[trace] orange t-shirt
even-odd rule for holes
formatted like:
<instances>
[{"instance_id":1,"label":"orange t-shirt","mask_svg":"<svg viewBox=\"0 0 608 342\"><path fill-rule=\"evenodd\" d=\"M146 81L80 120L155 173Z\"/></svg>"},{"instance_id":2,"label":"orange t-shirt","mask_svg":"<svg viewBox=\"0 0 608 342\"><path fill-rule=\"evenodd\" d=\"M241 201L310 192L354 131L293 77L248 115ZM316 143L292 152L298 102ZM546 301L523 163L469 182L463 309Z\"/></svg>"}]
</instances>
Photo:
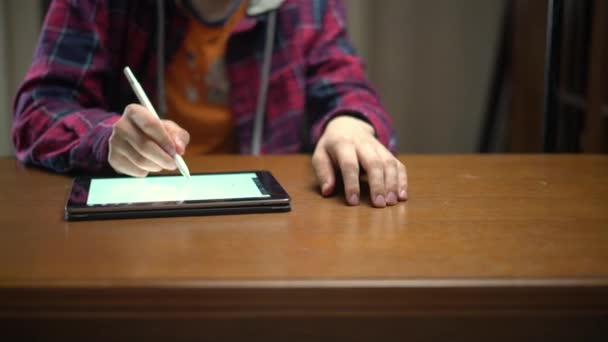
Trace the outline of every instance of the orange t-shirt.
<instances>
[{"instance_id":1,"label":"orange t-shirt","mask_svg":"<svg viewBox=\"0 0 608 342\"><path fill-rule=\"evenodd\" d=\"M231 153L237 151L237 140L233 116L229 106L228 98L229 94L229 83L226 76L224 59L226 46L231 30L245 15L247 1L241 1L239 6L222 25L206 25L192 15L189 15L189 26L182 45L167 68L165 83L167 100L168 118L174 121L189 132L191 139L187 149L188 153L202 154L207 153Z\"/></svg>"}]
</instances>

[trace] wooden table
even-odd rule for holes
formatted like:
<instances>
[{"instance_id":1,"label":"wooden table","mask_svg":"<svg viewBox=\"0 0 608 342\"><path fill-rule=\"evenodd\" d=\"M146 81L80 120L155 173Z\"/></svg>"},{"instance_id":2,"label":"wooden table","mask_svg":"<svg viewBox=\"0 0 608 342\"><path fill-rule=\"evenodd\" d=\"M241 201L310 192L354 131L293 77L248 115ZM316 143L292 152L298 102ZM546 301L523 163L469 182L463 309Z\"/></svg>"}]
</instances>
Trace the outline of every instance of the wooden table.
<instances>
[{"instance_id":1,"label":"wooden table","mask_svg":"<svg viewBox=\"0 0 608 342\"><path fill-rule=\"evenodd\" d=\"M251 169L270 169L293 197L293 209L290 213L80 222L66 222L61 215L71 178L23 167L12 159L0 160L0 318L2 333L28 339L127 340L225 339L272 340L453 340L607 340L608 332L608 156L532 156L510 155L506 156L400 156L409 168L411 201L384 209L371 208L368 201L357 207L346 207L341 196L322 200L318 192L308 156L236 157L228 156L187 158L193 172Z\"/></svg>"}]
</instances>

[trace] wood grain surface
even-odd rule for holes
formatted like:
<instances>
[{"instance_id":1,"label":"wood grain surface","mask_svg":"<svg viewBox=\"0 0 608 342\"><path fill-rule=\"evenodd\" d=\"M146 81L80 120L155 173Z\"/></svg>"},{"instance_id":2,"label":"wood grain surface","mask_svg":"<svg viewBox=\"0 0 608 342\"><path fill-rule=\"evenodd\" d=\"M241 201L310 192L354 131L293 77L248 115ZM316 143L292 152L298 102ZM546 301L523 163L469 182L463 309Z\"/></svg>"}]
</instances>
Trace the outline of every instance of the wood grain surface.
<instances>
[{"instance_id":1,"label":"wood grain surface","mask_svg":"<svg viewBox=\"0 0 608 342\"><path fill-rule=\"evenodd\" d=\"M340 194L326 199L320 197L308 155L255 157L229 156L187 157L192 172L266 169L271 171L291 195L293 209L287 213L77 222L63 221L63 208L72 178L25 167L11 159L0 160L0 317L7 319L37 319L90 317L115 320L123 318L176 319L190 327L187 319L227 317L243 319L264 317L275 327L277 317L308 317L307 319L358 317L353 323L336 322L350 338L359 318L393 317L375 322L379 328L396 317L435 317L469 315L517 317L520 313L554 319L553 332L578 327L595 337L603 335L608 311L608 157L588 155L424 156L399 156L409 169L410 201L383 209L372 208L367 200L357 207L348 207ZM534 318L514 324L528 332L533 332ZM443 324L465 333L459 321L450 321ZM421 322L403 327L427 327L433 323ZM557 317L569 317L570 325L562 325ZM291 331L297 335L300 325L294 323ZM486 321L487 327L501 327Z\"/></svg>"}]
</instances>

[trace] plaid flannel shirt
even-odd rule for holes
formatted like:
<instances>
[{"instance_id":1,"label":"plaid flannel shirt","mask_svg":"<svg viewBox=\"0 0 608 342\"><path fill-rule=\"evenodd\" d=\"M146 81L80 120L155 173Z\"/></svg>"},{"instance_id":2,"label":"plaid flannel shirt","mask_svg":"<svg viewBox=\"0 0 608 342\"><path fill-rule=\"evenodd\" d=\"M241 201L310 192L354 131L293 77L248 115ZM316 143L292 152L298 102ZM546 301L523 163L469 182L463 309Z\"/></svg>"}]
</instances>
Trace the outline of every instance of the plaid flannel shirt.
<instances>
[{"instance_id":1,"label":"plaid flannel shirt","mask_svg":"<svg viewBox=\"0 0 608 342\"><path fill-rule=\"evenodd\" d=\"M137 102L121 70L128 64L138 76L146 92L154 99L156 95L156 2L148 0L55 0L51 4L43 25L33 62L15 98L12 137L18 159L28 164L40 166L59 172L78 171L95 172L110 169L107 159L109 137L126 104ZM262 153L290 153L310 151L321 135L326 123L337 115L348 114L359 116L373 125L379 141L393 151L396 145L391 121L365 77L361 61L355 54L345 32L345 8L340 0L286 0L277 11L277 26L268 91ZM228 41L226 55L227 74L230 84L230 104L235 120L241 154L249 152L263 54L266 14L244 18L234 29ZM172 0L165 3L166 23L166 65L179 47L186 30L185 11Z\"/></svg>"}]
</instances>

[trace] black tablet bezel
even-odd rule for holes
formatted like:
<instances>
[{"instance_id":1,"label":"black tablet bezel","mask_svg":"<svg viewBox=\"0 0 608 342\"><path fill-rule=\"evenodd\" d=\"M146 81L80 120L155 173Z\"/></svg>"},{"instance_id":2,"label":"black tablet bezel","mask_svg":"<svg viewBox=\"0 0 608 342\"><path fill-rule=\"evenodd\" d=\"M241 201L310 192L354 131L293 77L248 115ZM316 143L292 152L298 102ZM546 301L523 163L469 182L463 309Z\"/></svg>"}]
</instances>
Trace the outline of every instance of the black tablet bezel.
<instances>
[{"instance_id":1,"label":"black tablet bezel","mask_svg":"<svg viewBox=\"0 0 608 342\"><path fill-rule=\"evenodd\" d=\"M284 205L265 205L251 206L198 208L180 209L143 210L121 211L95 212L65 212L65 219L69 221L108 220L117 219L156 218L161 218L185 216L219 215L242 214L265 213L275 213L291 211L291 205L288 203Z\"/></svg>"},{"instance_id":2,"label":"black tablet bezel","mask_svg":"<svg viewBox=\"0 0 608 342\"><path fill-rule=\"evenodd\" d=\"M271 197L259 197L232 199L219 199L188 201L149 202L143 203L121 203L98 205L86 205L86 198L80 202L73 199L80 193L87 195L92 179L118 178L130 178L125 176L105 177L78 177L74 179L65 207L65 218L80 216L87 214L118 213L122 212L146 214L152 212L182 211L191 213L200 209L213 209L217 212L225 212L219 208L246 208L250 211L256 208L282 208L289 207L290 197L281 185L269 171L263 170L254 170L255 171L219 172L195 173L193 175L219 175L232 174L255 173L263 188L261 191L266 191ZM177 174L175 175L151 175L147 177L183 177Z\"/></svg>"}]
</instances>

